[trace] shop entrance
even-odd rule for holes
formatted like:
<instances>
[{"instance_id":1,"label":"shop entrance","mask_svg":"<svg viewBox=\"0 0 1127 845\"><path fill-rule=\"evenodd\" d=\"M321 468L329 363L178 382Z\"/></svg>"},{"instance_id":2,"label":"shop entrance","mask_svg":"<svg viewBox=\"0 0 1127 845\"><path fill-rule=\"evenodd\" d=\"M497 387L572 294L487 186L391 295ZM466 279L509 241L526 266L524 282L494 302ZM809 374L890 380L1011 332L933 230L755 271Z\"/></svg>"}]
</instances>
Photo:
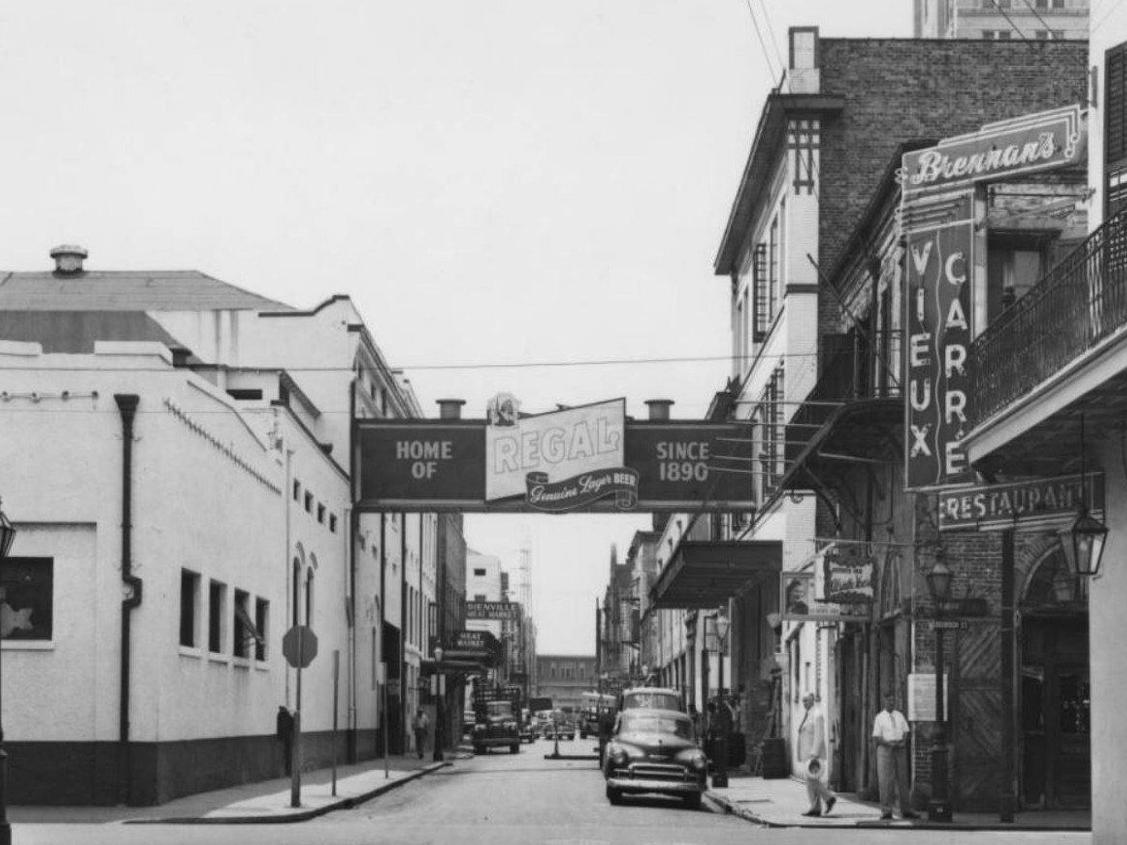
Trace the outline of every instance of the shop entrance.
<instances>
[{"instance_id":1,"label":"shop entrance","mask_svg":"<svg viewBox=\"0 0 1127 845\"><path fill-rule=\"evenodd\" d=\"M1022 736L1021 759L1021 795L1023 806L1051 809L1086 808L1091 806L1090 683L1088 656L1088 622L1084 584L1070 572L1062 554L1057 549L1040 564L1030 580L1022 602L1020 708Z\"/></svg>"}]
</instances>

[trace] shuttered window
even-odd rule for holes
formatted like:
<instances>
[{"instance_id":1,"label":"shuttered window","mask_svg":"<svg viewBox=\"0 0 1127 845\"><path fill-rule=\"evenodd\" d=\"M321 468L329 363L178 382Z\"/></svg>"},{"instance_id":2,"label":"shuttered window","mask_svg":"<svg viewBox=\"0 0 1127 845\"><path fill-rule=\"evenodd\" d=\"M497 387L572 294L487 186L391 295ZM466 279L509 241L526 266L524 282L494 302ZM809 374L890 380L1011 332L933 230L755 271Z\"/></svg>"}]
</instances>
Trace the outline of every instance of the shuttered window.
<instances>
[{"instance_id":1,"label":"shuttered window","mask_svg":"<svg viewBox=\"0 0 1127 845\"><path fill-rule=\"evenodd\" d=\"M1105 154L1104 158L1105 198L1105 216L1109 217L1127 204L1127 180L1123 177L1127 168L1127 43L1123 43L1105 52L1104 92L1105 100Z\"/></svg>"},{"instance_id":2,"label":"shuttered window","mask_svg":"<svg viewBox=\"0 0 1127 845\"><path fill-rule=\"evenodd\" d=\"M753 263L754 328L753 342L760 342L765 339L772 317L770 295L770 280L768 276L767 259L767 244L761 243L756 245L754 252Z\"/></svg>"}]
</instances>

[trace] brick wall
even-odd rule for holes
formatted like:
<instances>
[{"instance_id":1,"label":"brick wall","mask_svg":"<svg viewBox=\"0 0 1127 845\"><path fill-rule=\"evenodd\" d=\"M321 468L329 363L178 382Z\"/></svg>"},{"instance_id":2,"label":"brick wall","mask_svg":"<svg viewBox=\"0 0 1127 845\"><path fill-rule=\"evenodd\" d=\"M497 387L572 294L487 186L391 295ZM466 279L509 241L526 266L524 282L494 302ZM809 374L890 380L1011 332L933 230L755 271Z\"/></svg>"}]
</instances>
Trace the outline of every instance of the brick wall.
<instances>
[{"instance_id":1,"label":"brick wall","mask_svg":"<svg viewBox=\"0 0 1127 845\"><path fill-rule=\"evenodd\" d=\"M1087 43L1082 41L1046 41L1031 44L1023 41L871 39L820 39L822 93L845 97L845 107L839 115L823 118L821 136L819 263L825 270L834 265L899 143L910 139L940 138L975 130L985 123L1084 101L1087 84ZM840 309L835 297L822 293L819 325L827 327L835 322Z\"/></svg>"}]
</instances>

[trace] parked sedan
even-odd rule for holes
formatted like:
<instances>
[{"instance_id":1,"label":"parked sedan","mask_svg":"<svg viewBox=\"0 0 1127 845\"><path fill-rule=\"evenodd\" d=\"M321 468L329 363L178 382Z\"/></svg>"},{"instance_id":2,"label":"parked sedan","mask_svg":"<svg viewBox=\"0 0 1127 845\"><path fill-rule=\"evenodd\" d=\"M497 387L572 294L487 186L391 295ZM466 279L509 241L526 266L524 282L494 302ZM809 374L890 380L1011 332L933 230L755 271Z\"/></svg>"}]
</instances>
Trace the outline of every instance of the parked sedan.
<instances>
[{"instance_id":1,"label":"parked sedan","mask_svg":"<svg viewBox=\"0 0 1127 845\"><path fill-rule=\"evenodd\" d=\"M706 785L707 758L697 745L691 720L687 714L672 710L636 709L621 712L616 731L606 746L603 768L606 781L606 795L611 804L617 804L624 794L658 793L680 797L689 808L699 808Z\"/></svg>"}]
</instances>

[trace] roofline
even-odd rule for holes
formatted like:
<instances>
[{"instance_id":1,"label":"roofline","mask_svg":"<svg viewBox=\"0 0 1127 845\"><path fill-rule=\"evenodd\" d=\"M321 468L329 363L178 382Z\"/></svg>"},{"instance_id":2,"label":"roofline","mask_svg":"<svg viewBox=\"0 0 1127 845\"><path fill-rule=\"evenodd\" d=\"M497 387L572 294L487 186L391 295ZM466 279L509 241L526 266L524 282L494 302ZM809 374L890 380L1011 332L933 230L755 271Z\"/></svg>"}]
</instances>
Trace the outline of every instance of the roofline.
<instances>
[{"instance_id":1,"label":"roofline","mask_svg":"<svg viewBox=\"0 0 1127 845\"><path fill-rule=\"evenodd\" d=\"M339 301L350 301L351 297L346 294L334 294L313 308L309 310L272 311L260 312L259 316L264 317L301 317L314 316L325 308Z\"/></svg>"},{"instance_id":2,"label":"roofline","mask_svg":"<svg viewBox=\"0 0 1127 845\"><path fill-rule=\"evenodd\" d=\"M765 192L759 189L766 180L770 166L775 161L777 151L785 137L785 115L796 112L837 113L845 107L845 97L840 95L806 94L781 94L777 88L770 92L763 108L749 155L714 262L714 275L729 275L734 271L739 252L747 235L748 224L754 219L755 213L767 200Z\"/></svg>"}]
</instances>

